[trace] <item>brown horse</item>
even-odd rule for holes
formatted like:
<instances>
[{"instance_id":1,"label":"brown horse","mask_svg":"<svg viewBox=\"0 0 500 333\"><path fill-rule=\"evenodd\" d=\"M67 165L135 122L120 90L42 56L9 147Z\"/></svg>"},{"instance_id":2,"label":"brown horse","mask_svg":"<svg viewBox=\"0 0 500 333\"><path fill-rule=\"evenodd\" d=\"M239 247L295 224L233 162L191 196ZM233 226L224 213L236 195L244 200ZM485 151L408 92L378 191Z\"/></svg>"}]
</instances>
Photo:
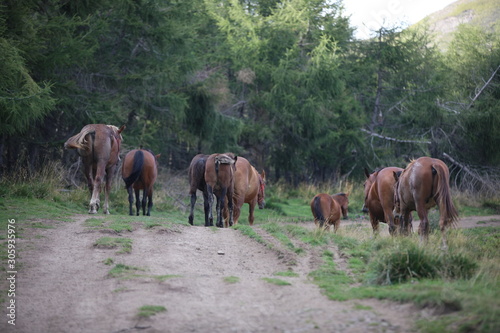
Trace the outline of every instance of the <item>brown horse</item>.
<instances>
[{"instance_id":1,"label":"brown horse","mask_svg":"<svg viewBox=\"0 0 500 333\"><path fill-rule=\"evenodd\" d=\"M229 226L233 226L233 200L232 200L234 188L234 175L236 168L235 164L238 158L232 153L226 153L224 154L212 154L207 159L205 167L205 180L207 187L209 207L208 222L211 227L213 224L213 217L212 213L213 199L213 194L215 194L217 198L216 210L217 212L217 227L223 228L223 217L224 201L227 197L229 212ZM226 221L226 227L228 226Z\"/></svg>"},{"instance_id":2,"label":"brown horse","mask_svg":"<svg viewBox=\"0 0 500 333\"><path fill-rule=\"evenodd\" d=\"M133 190L135 191L137 216L139 215L140 209L140 190L143 190L142 206L143 214L144 215L150 216L150 211L153 205L153 189L157 176L157 160L161 154L155 155L148 150L140 149L134 149L126 154L122 167L122 176L128 193L129 207L129 214L133 216L133 203L134 201ZM148 208L146 214L146 202Z\"/></svg>"},{"instance_id":3,"label":"brown horse","mask_svg":"<svg viewBox=\"0 0 500 333\"><path fill-rule=\"evenodd\" d=\"M442 236L442 242L443 248L447 247L445 235L445 227L452 225L458 220L458 213L452 202L451 197L449 183L449 172L448 168L444 162L438 159L427 157L422 157L411 162L401 174L394 172L393 174L396 181L394 198L395 202L394 213L395 216L400 216L402 228L401 229L402 233L407 233L408 229L403 227L410 222L409 218L411 211L416 210L420 219L419 230L421 241L425 241L428 237L429 229L428 210L437 205L440 213L440 219L439 223Z\"/></svg>"},{"instance_id":4,"label":"brown horse","mask_svg":"<svg viewBox=\"0 0 500 333\"><path fill-rule=\"evenodd\" d=\"M91 196L89 207L89 213L94 214L98 211L100 204L100 197L101 185L105 176L106 176L104 213L109 215L109 208L108 204L112 178L116 170L119 159L120 146L122 139L121 133L126 126L121 126L118 130L117 126L98 124L90 124L83 127L80 133L68 139L63 146L67 149L76 149L81 158L84 165L84 170Z\"/></svg>"},{"instance_id":5,"label":"brown horse","mask_svg":"<svg viewBox=\"0 0 500 333\"><path fill-rule=\"evenodd\" d=\"M379 222L386 222L389 226L389 231L391 235L394 235L397 225L399 225L399 221L395 221L393 213L394 205L394 187L395 181L394 176L394 172L400 172L404 169L396 167L387 167L376 171L371 174L365 169L366 180L364 184L364 193L365 199L362 211L370 214L370 220L374 235L378 234L379 228Z\"/></svg>"},{"instance_id":6,"label":"brown horse","mask_svg":"<svg viewBox=\"0 0 500 333\"><path fill-rule=\"evenodd\" d=\"M337 231L340 224L340 218L342 214L344 218L348 218L348 194L342 193L331 195L324 193L320 193L313 198L310 204L315 224L321 228L329 229L330 225L334 225L334 232Z\"/></svg>"},{"instance_id":7,"label":"brown horse","mask_svg":"<svg viewBox=\"0 0 500 333\"><path fill-rule=\"evenodd\" d=\"M233 214L233 220L234 224L237 224L241 212L241 208L245 202L249 205L249 213L248 220L250 225L253 225L254 219L254 210L256 205L258 204L259 209L263 209L265 205L265 174L264 170L261 175L257 171L250 163L248 160L242 157L238 157L236 164L236 170L234 176L234 184L233 203L234 207ZM227 207L224 208L224 218L227 219L228 214L227 211ZM227 202L225 202L225 206L227 206Z\"/></svg>"},{"instance_id":8,"label":"brown horse","mask_svg":"<svg viewBox=\"0 0 500 333\"><path fill-rule=\"evenodd\" d=\"M197 198L196 195L197 190L203 191L204 202L205 226L210 226L208 219L209 205L208 192L205 180L205 166L209 155L199 154L192 159L189 167L188 172L190 186L190 190L189 192L191 200L190 214L188 220L189 224L193 225L194 215L194 209Z\"/></svg>"}]
</instances>

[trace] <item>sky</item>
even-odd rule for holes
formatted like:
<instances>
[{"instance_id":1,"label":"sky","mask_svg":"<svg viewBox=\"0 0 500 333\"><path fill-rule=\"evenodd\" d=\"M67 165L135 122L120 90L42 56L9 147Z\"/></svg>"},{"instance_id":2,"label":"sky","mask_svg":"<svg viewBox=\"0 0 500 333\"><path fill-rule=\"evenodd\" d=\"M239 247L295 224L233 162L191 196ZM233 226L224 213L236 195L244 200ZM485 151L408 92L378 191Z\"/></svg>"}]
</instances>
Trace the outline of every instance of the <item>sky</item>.
<instances>
[{"instance_id":1,"label":"sky","mask_svg":"<svg viewBox=\"0 0 500 333\"><path fill-rule=\"evenodd\" d=\"M432 13L439 10L456 1L457 0L344 0L345 13L347 16L351 15L350 21L352 26L357 27L356 37L360 39L365 39L373 36L372 30L376 30L382 26L389 28L397 26L404 27L415 23Z\"/></svg>"}]
</instances>

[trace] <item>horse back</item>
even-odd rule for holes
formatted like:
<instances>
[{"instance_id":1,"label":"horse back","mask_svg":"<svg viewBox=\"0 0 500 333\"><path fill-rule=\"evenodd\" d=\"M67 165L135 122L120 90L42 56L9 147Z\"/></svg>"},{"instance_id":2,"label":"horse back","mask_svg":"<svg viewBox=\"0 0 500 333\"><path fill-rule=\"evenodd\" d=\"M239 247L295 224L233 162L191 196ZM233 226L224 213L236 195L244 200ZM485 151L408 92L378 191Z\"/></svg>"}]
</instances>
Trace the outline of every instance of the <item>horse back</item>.
<instances>
[{"instance_id":1,"label":"horse back","mask_svg":"<svg viewBox=\"0 0 500 333\"><path fill-rule=\"evenodd\" d=\"M190 186L190 194L194 193L198 190L205 191L206 187L205 176L205 168L206 162L209 156L204 154L198 154L192 158L188 171L188 175Z\"/></svg>"},{"instance_id":2,"label":"horse back","mask_svg":"<svg viewBox=\"0 0 500 333\"><path fill-rule=\"evenodd\" d=\"M317 220L322 221L334 221L340 219L341 209L340 205L333 199L331 195L324 193L320 193L315 196L311 202L311 208L313 215Z\"/></svg>"},{"instance_id":3,"label":"horse back","mask_svg":"<svg viewBox=\"0 0 500 333\"><path fill-rule=\"evenodd\" d=\"M232 154L211 154L207 159L205 166L205 171L204 176L206 184L211 186L213 189L228 188L232 191L234 186L234 182L235 162Z\"/></svg>"},{"instance_id":4,"label":"horse back","mask_svg":"<svg viewBox=\"0 0 500 333\"><path fill-rule=\"evenodd\" d=\"M242 203L248 203L257 197L258 192L260 183L258 177L254 172L254 168L253 168L248 160L242 157L238 157L236 164L236 169L234 175L234 196L237 201Z\"/></svg>"}]
</instances>

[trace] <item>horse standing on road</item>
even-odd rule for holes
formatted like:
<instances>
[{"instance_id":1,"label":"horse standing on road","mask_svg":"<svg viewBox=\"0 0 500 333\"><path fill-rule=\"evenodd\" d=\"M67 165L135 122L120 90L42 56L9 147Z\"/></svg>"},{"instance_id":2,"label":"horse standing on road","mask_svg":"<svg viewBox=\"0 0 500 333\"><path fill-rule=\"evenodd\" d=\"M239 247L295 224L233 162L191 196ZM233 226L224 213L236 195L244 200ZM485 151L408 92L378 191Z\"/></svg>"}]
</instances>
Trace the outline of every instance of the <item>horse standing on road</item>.
<instances>
[{"instance_id":1,"label":"horse standing on road","mask_svg":"<svg viewBox=\"0 0 500 333\"><path fill-rule=\"evenodd\" d=\"M205 180L205 168L206 162L209 156L204 154L197 154L192 160L189 167L188 172L190 187L189 196L190 194L190 214L188 218L189 225L193 225L194 217L194 209L196 202L197 198L196 194L197 190L202 191L204 199L205 226L210 226L208 218L209 218L209 205L208 192Z\"/></svg>"},{"instance_id":2,"label":"horse standing on road","mask_svg":"<svg viewBox=\"0 0 500 333\"><path fill-rule=\"evenodd\" d=\"M254 210L256 205L258 204L259 209L263 209L265 205L265 174L264 170L260 175L258 172L250 163L248 160L242 157L238 157L236 164L236 170L234 176L234 187L233 202L234 206L233 215L233 220L234 224L237 224L241 212L241 208L245 202L249 205L249 212L248 221L250 225L253 225L254 219ZM224 208L224 216L227 220L227 207Z\"/></svg>"},{"instance_id":3,"label":"horse standing on road","mask_svg":"<svg viewBox=\"0 0 500 333\"><path fill-rule=\"evenodd\" d=\"M86 177L91 197L89 205L89 214L96 214L100 206L100 195L102 182L106 177L105 192L105 202L103 208L103 214L109 214L109 193L111 189L111 182L116 170L119 160L120 147L122 139L121 132L124 130L125 126L118 127L110 125L98 124L90 124L83 127L81 131L76 135L69 138L64 145L65 149L77 149L78 154L81 156L84 167L84 173Z\"/></svg>"},{"instance_id":4,"label":"horse standing on road","mask_svg":"<svg viewBox=\"0 0 500 333\"><path fill-rule=\"evenodd\" d=\"M364 193L365 199L362 211L369 214L374 235L377 235L379 231L379 222L384 222L388 224L390 234L395 235L396 227L399 226L399 221L394 219L393 211L394 207L394 187L395 181L394 176L394 172L400 172L404 169L396 167L387 167L376 171L370 174L365 168L366 180L364 184ZM411 227L411 220L408 226Z\"/></svg>"},{"instance_id":5,"label":"horse standing on road","mask_svg":"<svg viewBox=\"0 0 500 333\"><path fill-rule=\"evenodd\" d=\"M440 213L440 217L439 224L442 236L442 248L447 248L445 231L445 227L455 224L458 219L458 213L451 199L449 183L449 170L445 163L438 159L427 157L422 157L412 161L400 174L396 172L392 173L396 181L394 200L395 200L394 215L400 217L402 234L406 234L408 229L404 227L410 222L410 212L416 210L420 219L419 230L421 241L426 241L428 237L429 231L428 210L437 205Z\"/></svg>"},{"instance_id":6,"label":"horse standing on road","mask_svg":"<svg viewBox=\"0 0 500 333\"><path fill-rule=\"evenodd\" d=\"M150 211L153 205L153 189L157 176L157 160L161 154L155 155L148 150L140 149L136 149L127 153L124 159L122 169L122 176L128 193L129 207L129 214L133 216L133 204L134 200L133 189L135 192L137 217L139 216L141 203L140 198L140 190L143 189L142 205L143 215L150 216ZM147 205L147 213L146 210L146 203Z\"/></svg>"},{"instance_id":7,"label":"horse standing on road","mask_svg":"<svg viewBox=\"0 0 500 333\"><path fill-rule=\"evenodd\" d=\"M229 215L229 227L233 225L233 205L234 175L236 168L235 164L238 158L232 153L226 153L224 154L212 154L207 159L205 167L205 180L207 187L209 207L208 220L209 226L213 226L213 216L212 212L213 200L213 194L215 194L217 198L216 210L217 212L217 220L216 225L221 228L224 227L223 222L223 217L224 201L226 197L228 201ZM228 224L225 221L226 226L227 228Z\"/></svg>"},{"instance_id":8,"label":"horse standing on road","mask_svg":"<svg viewBox=\"0 0 500 333\"><path fill-rule=\"evenodd\" d=\"M348 218L348 194L344 193L339 193L334 195L330 195L325 193L320 193L313 198L310 204L315 224L321 228L329 229L330 225L334 225L334 233L339 229L341 214L344 218Z\"/></svg>"}]
</instances>

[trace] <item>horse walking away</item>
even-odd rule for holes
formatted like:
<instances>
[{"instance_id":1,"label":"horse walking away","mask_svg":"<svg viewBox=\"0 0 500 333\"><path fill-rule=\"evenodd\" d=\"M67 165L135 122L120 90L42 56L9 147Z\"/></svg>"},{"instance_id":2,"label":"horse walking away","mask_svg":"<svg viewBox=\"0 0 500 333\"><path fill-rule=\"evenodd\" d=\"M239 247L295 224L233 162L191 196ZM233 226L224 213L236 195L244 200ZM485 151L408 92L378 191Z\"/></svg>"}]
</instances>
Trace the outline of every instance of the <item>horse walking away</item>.
<instances>
[{"instance_id":1,"label":"horse walking away","mask_svg":"<svg viewBox=\"0 0 500 333\"><path fill-rule=\"evenodd\" d=\"M209 206L208 192L205 180L205 168L206 162L209 156L204 154L197 154L192 160L188 169L188 173L190 188L189 194L191 199L190 204L190 214L188 218L189 224L193 225L194 221L194 209L196 202L197 198L196 194L197 190L202 191L204 199L205 226L210 226L208 218Z\"/></svg>"},{"instance_id":2,"label":"horse walking away","mask_svg":"<svg viewBox=\"0 0 500 333\"><path fill-rule=\"evenodd\" d=\"M143 149L134 149L126 154L122 167L122 175L128 195L129 207L129 214L133 215L134 190L135 191L136 205L136 211L137 217L140 213L140 208L141 204L140 195L140 190L143 189L142 206L143 215L150 216L150 212L153 205L153 189L157 176L157 161L161 154L155 155L150 151ZM147 213L146 210L146 203L147 205Z\"/></svg>"},{"instance_id":3,"label":"horse walking away","mask_svg":"<svg viewBox=\"0 0 500 333\"><path fill-rule=\"evenodd\" d=\"M394 176L394 172L400 172L404 169L396 167L388 167L377 170L370 174L365 168L366 179L364 185L364 195L365 199L362 211L369 214L374 235L377 235L379 231L379 222L384 222L388 224L390 234L394 235L399 224L399 220L395 220L393 215L394 203L394 187L395 181ZM411 223L407 224L411 227Z\"/></svg>"},{"instance_id":4,"label":"horse walking away","mask_svg":"<svg viewBox=\"0 0 500 333\"><path fill-rule=\"evenodd\" d=\"M442 248L447 248L445 231L446 227L454 225L458 219L458 213L451 199L449 180L449 170L445 163L438 159L427 157L421 157L416 160L413 160L400 174L395 172L393 174L396 181L394 198L395 202L394 215L400 217L402 227L401 230L403 234L407 234L407 228L403 228L409 221L410 212L416 210L420 219L419 230L421 241L426 241L428 237L429 231L428 210L437 205L439 209L440 217L439 224L442 237Z\"/></svg>"},{"instance_id":5,"label":"horse walking away","mask_svg":"<svg viewBox=\"0 0 500 333\"><path fill-rule=\"evenodd\" d=\"M69 138L64 145L65 149L77 149L78 154L81 156L84 167L84 173L86 177L91 197L89 205L89 213L96 214L100 206L100 195L102 182L106 177L105 192L105 202L103 208L104 214L109 214L109 193L111 189L111 182L116 170L119 159L120 147L122 139L121 133L126 126L117 127L112 125L96 124L90 124L83 127L81 131L76 135Z\"/></svg>"},{"instance_id":6,"label":"horse walking away","mask_svg":"<svg viewBox=\"0 0 500 333\"><path fill-rule=\"evenodd\" d=\"M265 207L265 174L264 170L260 175L258 172L250 163L246 158L238 157L236 163L236 169L234 174L233 213L233 220L234 224L238 223L242 205L246 202L249 206L249 212L248 221L250 225L253 225L254 219L254 210L257 203L260 210ZM226 220L228 216L227 206L227 202L225 202L224 216Z\"/></svg>"},{"instance_id":7,"label":"horse walking away","mask_svg":"<svg viewBox=\"0 0 500 333\"><path fill-rule=\"evenodd\" d=\"M217 199L216 209L217 221L216 223L217 227L223 227L223 217L224 201L227 197L229 212L229 226L233 226L233 205L234 175L236 168L237 157L231 153L226 153L224 154L212 154L207 159L205 167L205 180L207 188L209 208L208 217L208 222L209 226L213 226L213 216L212 212L213 200L213 194L215 194ZM226 221L226 228L228 225Z\"/></svg>"},{"instance_id":8,"label":"horse walking away","mask_svg":"<svg viewBox=\"0 0 500 333\"><path fill-rule=\"evenodd\" d=\"M310 204L315 224L321 229L329 229L330 225L334 225L334 233L339 229L341 214L346 220L348 217L348 194L344 193L339 193L334 195L330 195L325 193L320 193L313 198Z\"/></svg>"}]
</instances>

